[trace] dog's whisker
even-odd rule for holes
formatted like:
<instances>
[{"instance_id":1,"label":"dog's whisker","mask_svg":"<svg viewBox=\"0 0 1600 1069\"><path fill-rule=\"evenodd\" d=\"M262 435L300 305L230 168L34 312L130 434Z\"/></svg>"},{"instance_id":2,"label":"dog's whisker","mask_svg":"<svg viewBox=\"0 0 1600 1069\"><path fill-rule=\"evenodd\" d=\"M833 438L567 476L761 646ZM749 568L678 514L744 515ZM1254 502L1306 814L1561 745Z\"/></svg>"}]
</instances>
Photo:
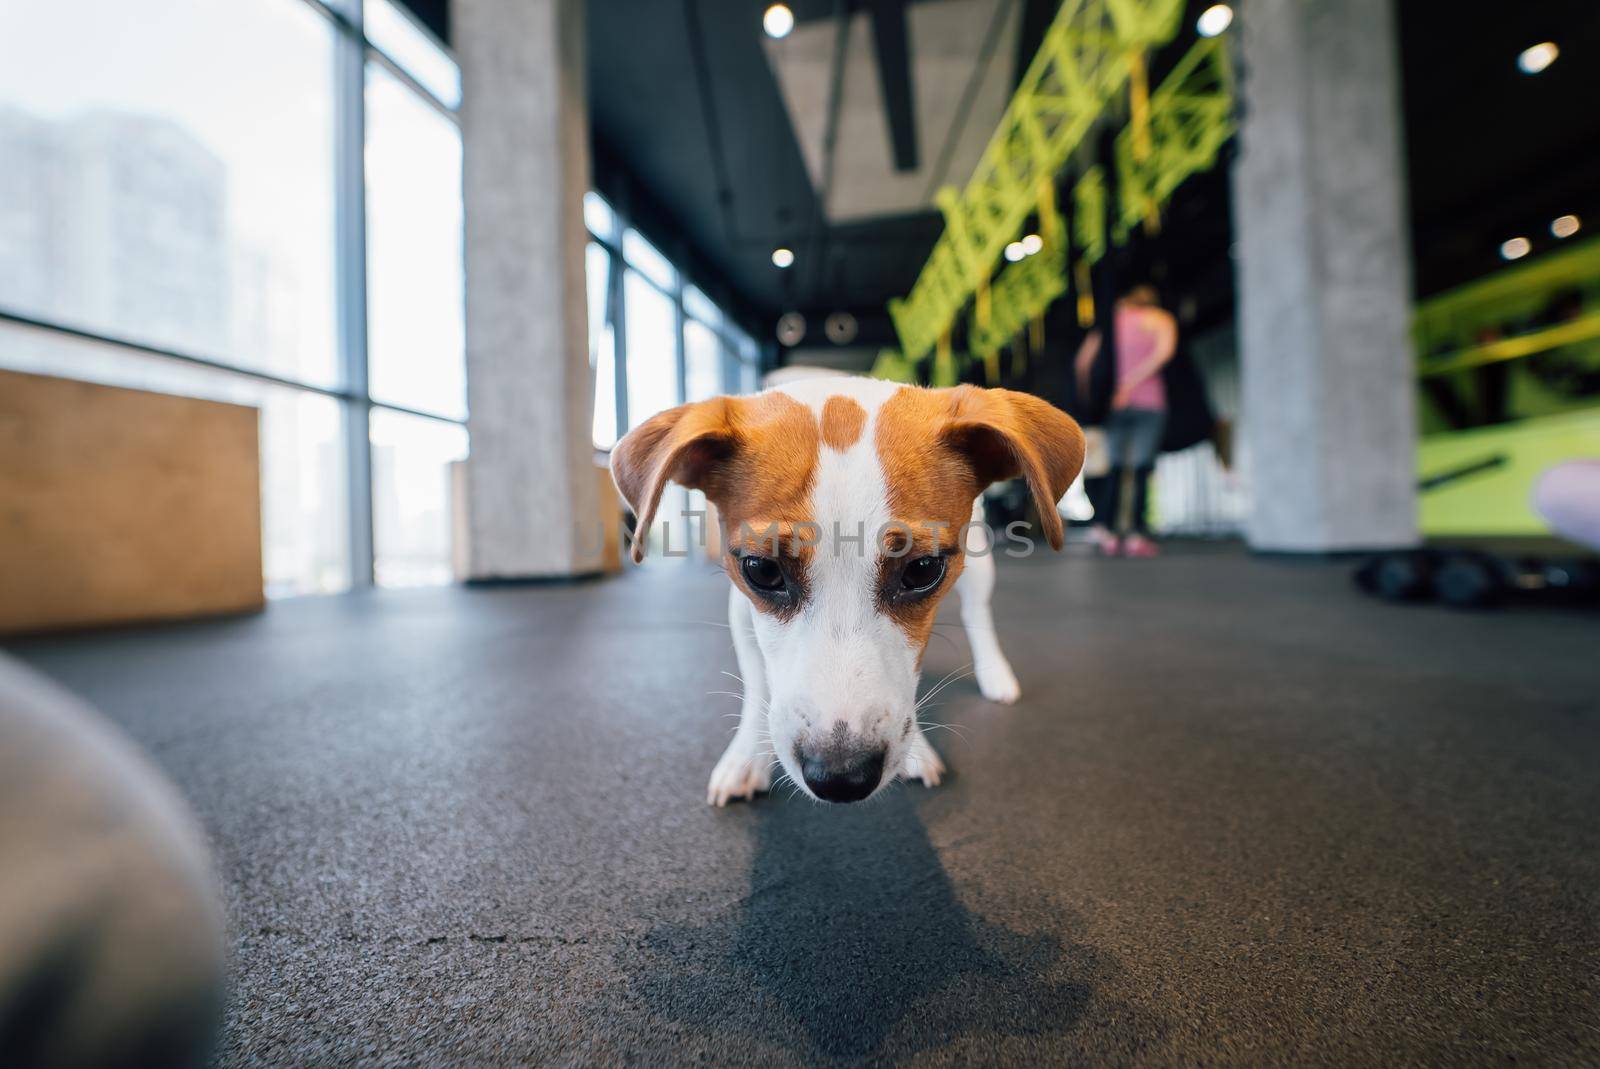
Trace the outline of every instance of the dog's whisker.
<instances>
[{"instance_id":1,"label":"dog's whisker","mask_svg":"<svg viewBox=\"0 0 1600 1069\"><path fill-rule=\"evenodd\" d=\"M949 630L959 629L964 632L973 631L1000 635L1000 629L996 626L971 625L964 623L938 622L931 626L936 630L942 629Z\"/></svg>"},{"instance_id":2,"label":"dog's whisker","mask_svg":"<svg viewBox=\"0 0 1600 1069\"><path fill-rule=\"evenodd\" d=\"M919 709L926 703L948 686L975 673L969 670L974 666L968 665L949 674L942 679L926 694L916 703L913 710Z\"/></svg>"},{"instance_id":3,"label":"dog's whisker","mask_svg":"<svg viewBox=\"0 0 1600 1069\"><path fill-rule=\"evenodd\" d=\"M975 667L971 662L965 665L953 670L940 680L933 689L934 692L949 684L974 673Z\"/></svg>"},{"instance_id":4,"label":"dog's whisker","mask_svg":"<svg viewBox=\"0 0 1600 1069\"><path fill-rule=\"evenodd\" d=\"M752 699L759 703L765 711L770 711L770 702L766 699L757 694L752 693L748 685L743 678L736 673L724 670L720 673L733 679L745 688L744 692L735 696L747 699ZM709 693L730 693L725 691L715 691Z\"/></svg>"},{"instance_id":5,"label":"dog's whisker","mask_svg":"<svg viewBox=\"0 0 1600 1069\"><path fill-rule=\"evenodd\" d=\"M943 729L948 731L964 743L969 741L968 734L963 730L955 725L945 724L926 724L923 729L926 734L936 729Z\"/></svg>"},{"instance_id":6,"label":"dog's whisker","mask_svg":"<svg viewBox=\"0 0 1600 1069\"><path fill-rule=\"evenodd\" d=\"M968 737L964 732L954 725L935 723L919 724L919 726L924 732L928 732L939 729L947 730L963 741L967 741Z\"/></svg>"},{"instance_id":7,"label":"dog's whisker","mask_svg":"<svg viewBox=\"0 0 1600 1069\"><path fill-rule=\"evenodd\" d=\"M956 674L974 668L974 662L970 662L957 668L948 673L935 685L935 689L948 681Z\"/></svg>"}]
</instances>

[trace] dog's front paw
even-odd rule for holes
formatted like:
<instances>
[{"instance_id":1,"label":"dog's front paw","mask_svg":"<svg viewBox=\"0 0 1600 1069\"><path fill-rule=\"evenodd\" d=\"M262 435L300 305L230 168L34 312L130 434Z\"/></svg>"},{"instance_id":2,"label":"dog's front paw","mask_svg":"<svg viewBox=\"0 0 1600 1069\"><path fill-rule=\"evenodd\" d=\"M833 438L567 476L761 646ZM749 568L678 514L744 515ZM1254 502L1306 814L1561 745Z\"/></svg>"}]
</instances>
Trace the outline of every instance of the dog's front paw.
<instances>
[{"instance_id":1,"label":"dog's front paw","mask_svg":"<svg viewBox=\"0 0 1600 1069\"><path fill-rule=\"evenodd\" d=\"M707 798L708 804L723 808L729 801L741 798L754 799L755 795L768 790L771 782L772 759L769 753L742 744L736 740L728 748L719 760L710 778Z\"/></svg>"},{"instance_id":2,"label":"dog's front paw","mask_svg":"<svg viewBox=\"0 0 1600 1069\"><path fill-rule=\"evenodd\" d=\"M1003 659L995 659L978 664L975 669L976 678L981 694L990 701L1002 704L1013 704L1020 698L1020 686L1010 665Z\"/></svg>"},{"instance_id":3,"label":"dog's front paw","mask_svg":"<svg viewBox=\"0 0 1600 1069\"><path fill-rule=\"evenodd\" d=\"M941 759L923 734L919 730L902 764L900 775L907 780L920 780L927 788L938 786L946 770Z\"/></svg>"}]
</instances>

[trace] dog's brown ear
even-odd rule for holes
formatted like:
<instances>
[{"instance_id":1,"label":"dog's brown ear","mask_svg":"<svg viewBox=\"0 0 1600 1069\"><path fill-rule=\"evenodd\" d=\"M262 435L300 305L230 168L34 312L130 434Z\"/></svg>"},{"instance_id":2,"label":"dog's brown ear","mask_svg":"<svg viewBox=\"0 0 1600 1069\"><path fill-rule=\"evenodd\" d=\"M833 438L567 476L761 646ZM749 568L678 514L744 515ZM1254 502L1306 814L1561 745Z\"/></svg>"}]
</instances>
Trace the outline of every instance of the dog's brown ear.
<instances>
[{"instance_id":1,"label":"dog's brown ear","mask_svg":"<svg viewBox=\"0 0 1600 1069\"><path fill-rule=\"evenodd\" d=\"M951 389L948 420L941 435L967 457L981 486L1021 476L1029 487L1047 540L1053 549L1061 549L1065 537L1056 505L1079 473L1085 456L1085 437L1076 421L1044 400L1025 393L1002 389L987 389L966 385Z\"/></svg>"},{"instance_id":2,"label":"dog's brown ear","mask_svg":"<svg viewBox=\"0 0 1600 1069\"><path fill-rule=\"evenodd\" d=\"M647 537L666 484L671 480L691 489L706 490L717 466L731 457L736 443L731 409L738 399L722 397L686 404L658 413L623 437L610 452L610 469L616 486L638 519L630 551L635 562L643 561Z\"/></svg>"}]
</instances>

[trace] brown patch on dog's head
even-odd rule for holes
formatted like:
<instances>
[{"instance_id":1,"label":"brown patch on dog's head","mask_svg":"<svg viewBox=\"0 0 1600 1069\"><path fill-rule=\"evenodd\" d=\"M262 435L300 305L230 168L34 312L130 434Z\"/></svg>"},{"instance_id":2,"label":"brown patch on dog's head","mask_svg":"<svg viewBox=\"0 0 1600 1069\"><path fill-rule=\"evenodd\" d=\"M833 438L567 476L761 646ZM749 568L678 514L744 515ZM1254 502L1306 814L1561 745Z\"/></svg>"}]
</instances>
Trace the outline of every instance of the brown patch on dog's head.
<instances>
[{"instance_id":1,"label":"brown patch on dog's head","mask_svg":"<svg viewBox=\"0 0 1600 1069\"><path fill-rule=\"evenodd\" d=\"M725 534L750 526L761 532L771 525L799 524L809 520L809 502L818 451L818 424L808 408L784 394L773 392L746 397L721 397L680 406L655 415L618 441L611 454L611 468L617 487L639 519L631 551L635 562L643 560L647 536L665 486L670 481L701 491L718 510Z\"/></svg>"},{"instance_id":2,"label":"brown patch on dog's head","mask_svg":"<svg viewBox=\"0 0 1600 1069\"><path fill-rule=\"evenodd\" d=\"M908 526L914 537L909 556L953 546L957 529L969 519L975 497L983 487L969 458L943 435L951 409L950 391L905 387L893 394L879 410L875 430L877 452L885 480L891 518ZM933 525L945 525L941 537L928 528ZM942 545L932 543L937 536Z\"/></svg>"},{"instance_id":3,"label":"brown patch on dog's head","mask_svg":"<svg viewBox=\"0 0 1600 1069\"><path fill-rule=\"evenodd\" d=\"M835 451L844 452L859 440L865 424L867 414L860 404L852 398L840 395L827 397L822 409L820 424L822 442Z\"/></svg>"},{"instance_id":4,"label":"brown patch on dog's head","mask_svg":"<svg viewBox=\"0 0 1600 1069\"><path fill-rule=\"evenodd\" d=\"M931 523L948 524L952 533L969 520L974 499L990 483L1022 476L1028 484L1048 543L1059 550L1065 537L1055 505L1081 470L1085 446L1082 432L1072 418L1041 399L1025 393L965 385L948 389L902 388L885 402L876 419L876 445L887 485L891 514L915 528Z\"/></svg>"}]
</instances>

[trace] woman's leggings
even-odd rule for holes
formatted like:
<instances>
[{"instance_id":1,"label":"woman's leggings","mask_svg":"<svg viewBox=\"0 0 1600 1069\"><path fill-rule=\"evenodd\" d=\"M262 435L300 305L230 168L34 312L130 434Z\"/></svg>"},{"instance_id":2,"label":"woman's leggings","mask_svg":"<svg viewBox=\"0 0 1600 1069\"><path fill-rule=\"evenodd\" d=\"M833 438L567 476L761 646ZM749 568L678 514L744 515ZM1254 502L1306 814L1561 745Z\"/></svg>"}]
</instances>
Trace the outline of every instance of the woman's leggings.
<instances>
[{"instance_id":1,"label":"woman's leggings","mask_svg":"<svg viewBox=\"0 0 1600 1069\"><path fill-rule=\"evenodd\" d=\"M1148 533L1147 508L1149 479L1154 467L1165 427L1165 411L1129 408L1113 411L1104 423L1111 469L1102 480L1098 500L1093 502L1097 520L1112 530L1123 530L1120 513L1123 481L1131 480L1130 516L1127 528L1140 533Z\"/></svg>"}]
</instances>

